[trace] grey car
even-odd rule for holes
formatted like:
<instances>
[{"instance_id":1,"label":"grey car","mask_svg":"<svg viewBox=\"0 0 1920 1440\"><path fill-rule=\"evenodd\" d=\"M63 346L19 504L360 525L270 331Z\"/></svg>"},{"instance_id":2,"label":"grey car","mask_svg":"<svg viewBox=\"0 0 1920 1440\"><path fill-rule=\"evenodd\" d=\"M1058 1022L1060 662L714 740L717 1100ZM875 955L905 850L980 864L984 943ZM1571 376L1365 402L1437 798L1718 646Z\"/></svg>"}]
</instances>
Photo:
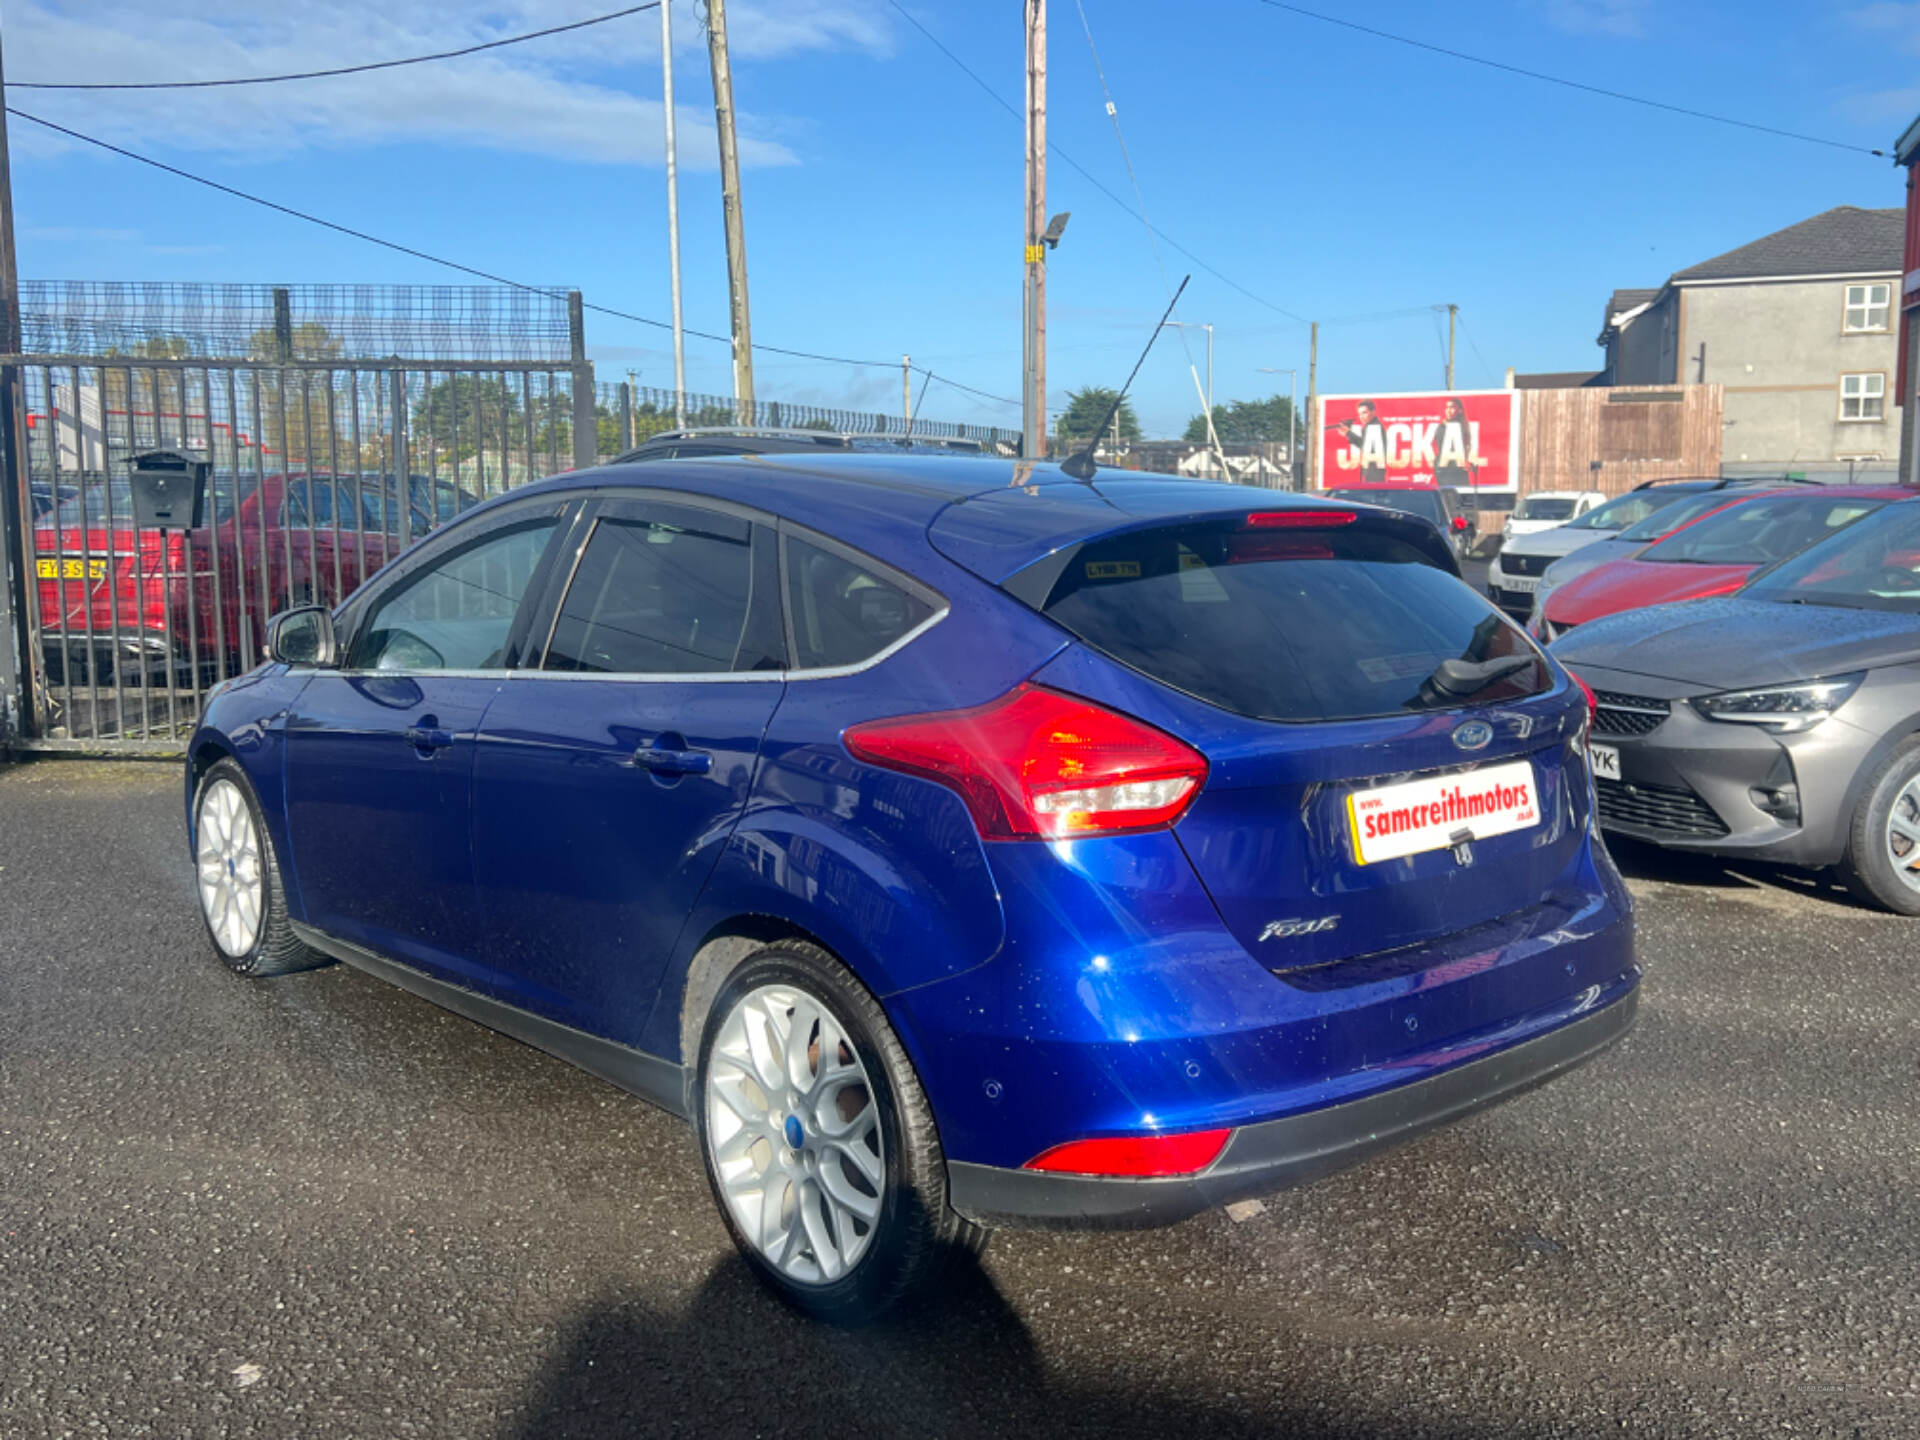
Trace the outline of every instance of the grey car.
<instances>
[{"instance_id":1,"label":"grey car","mask_svg":"<svg viewBox=\"0 0 1920 1440\"><path fill-rule=\"evenodd\" d=\"M1903 914L1920 914L1920 496L1894 503L1758 576L1736 595L1632 611L1580 626L1551 647L1596 697L1591 750L1601 825L1611 831L1671 847L1833 868L1861 898Z\"/></svg>"}]
</instances>

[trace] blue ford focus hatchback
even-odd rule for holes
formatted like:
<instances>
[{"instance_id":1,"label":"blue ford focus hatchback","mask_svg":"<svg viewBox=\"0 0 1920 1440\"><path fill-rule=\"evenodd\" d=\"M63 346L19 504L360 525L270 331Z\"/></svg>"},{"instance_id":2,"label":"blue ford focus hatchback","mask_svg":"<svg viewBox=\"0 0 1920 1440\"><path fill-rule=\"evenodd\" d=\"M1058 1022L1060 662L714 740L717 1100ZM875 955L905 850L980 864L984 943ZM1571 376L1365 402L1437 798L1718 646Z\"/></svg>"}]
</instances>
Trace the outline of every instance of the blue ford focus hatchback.
<instances>
[{"instance_id":1,"label":"blue ford focus hatchback","mask_svg":"<svg viewBox=\"0 0 1920 1440\"><path fill-rule=\"evenodd\" d=\"M1554 1076L1618 1039L1632 1023L1637 985L1629 900L1594 830L1586 696L1556 663L1459 579L1445 540L1422 520L1375 508L1127 473L1074 481L1055 467L991 459L862 455L734 458L607 467L532 486L482 505L419 543L338 608L278 616L268 664L216 691L190 747L187 815L208 933L235 971L260 976L342 959L573 1062L694 1121L720 1214L751 1265L793 1304L840 1319L875 1315L1002 1225L1149 1225L1306 1180Z\"/></svg>"}]
</instances>

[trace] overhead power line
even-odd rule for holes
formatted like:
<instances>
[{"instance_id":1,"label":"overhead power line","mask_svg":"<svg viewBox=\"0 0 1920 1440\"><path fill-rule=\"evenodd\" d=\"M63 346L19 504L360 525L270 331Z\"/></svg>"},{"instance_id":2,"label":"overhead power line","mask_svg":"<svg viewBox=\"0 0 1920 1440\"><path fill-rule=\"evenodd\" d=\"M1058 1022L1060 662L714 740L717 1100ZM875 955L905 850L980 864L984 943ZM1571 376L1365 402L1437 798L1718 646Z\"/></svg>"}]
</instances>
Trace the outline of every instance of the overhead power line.
<instances>
[{"instance_id":1,"label":"overhead power line","mask_svg":"<svg viewBox=\"0 0 1920 1440\"><path fill-rule=\"evenodd\" d=\"M546 289L388 239L267 199L138 153L9 105L6 113L73 139L235 198L363 242L500 285L532 293L549 293ZM754 350L805 360L859 367L893 368L894 362L861 359L757 343ZM583 300L583 309L656 329L671 330L669 322ZM999 404L1012 405L1019 403L965 386L943 376L936 376L942 383ZM731 345L729 336L688 328L683 333L704 340Z\"/></svg>"},{"instance_id":2,"label":"overhead power line","mask_svg":"<svg viewBox=\"0 0 1920 1440\"><path fill-rule=\"evenodd\" d=\"M659 8L661 0L650 0L646 3L582 20L442 52L315 71L221 79L133 82L58 82L8 81L8 88L73 91L140 91L193 89L256 85L336 77L415 65L461 57L589 27Z\"/></svg>"},{"instance_id":3,"label":"overhead power line","mask_svg":"<svg viewBox=\"0 0 1920 1440\"><path fill-rule=\"evenodd\" d=\"M1887 156L1883 150L1771 126L1618 91L1464 52L1278 0L1258 0L1267 7L1450 58L1619 101L1715 123L1842 150L1879 157Z\"/></svg>"},{"instance_id":4,"label":"overhead power line","mask_svg":"<svg viewBox=\"0 0 1920 1440\"><path fill-rule=\"evenodd\" d=\"M1224 274L1166 234L1151 225L1142 214L1097 178L1062 148L1050 141L1047 150L1077 172L1105 197L1147 226L1160 239L1228 287L1261 305L1299 324L1310 324L1307 319L1253 292ZM997 104L1017 119L1025 120L1022 112L996 90L897 0L887 0L890 5Z\"/></svg>"}]
</instances>

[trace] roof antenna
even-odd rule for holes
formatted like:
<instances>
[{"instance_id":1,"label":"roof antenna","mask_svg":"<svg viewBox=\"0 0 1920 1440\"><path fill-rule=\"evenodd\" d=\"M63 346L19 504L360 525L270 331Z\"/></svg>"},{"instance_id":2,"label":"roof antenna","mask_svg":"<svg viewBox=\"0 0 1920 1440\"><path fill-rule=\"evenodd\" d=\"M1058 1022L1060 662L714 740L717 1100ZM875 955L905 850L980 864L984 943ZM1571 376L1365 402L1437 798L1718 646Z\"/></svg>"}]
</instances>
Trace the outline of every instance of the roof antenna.
<instances>
[{"instance_id":1,"label":"roof antenna","mask_svg":"<svg viewBox=\"0 0 1920 1440\"><path fill-rule=\"evenodd\" d=\"M1183 278L1173 295L1165 312L1123 386L1116 396L1110 409L1095 428L1085 448L1062 462L1061 469L1067 475L1082 482L1090 481L1097 469L1093 455L1100 439L1118 411L1133 381L1174 309L1177 302L1191 278L1190 274Z\"/></svg>"}]
</instances>

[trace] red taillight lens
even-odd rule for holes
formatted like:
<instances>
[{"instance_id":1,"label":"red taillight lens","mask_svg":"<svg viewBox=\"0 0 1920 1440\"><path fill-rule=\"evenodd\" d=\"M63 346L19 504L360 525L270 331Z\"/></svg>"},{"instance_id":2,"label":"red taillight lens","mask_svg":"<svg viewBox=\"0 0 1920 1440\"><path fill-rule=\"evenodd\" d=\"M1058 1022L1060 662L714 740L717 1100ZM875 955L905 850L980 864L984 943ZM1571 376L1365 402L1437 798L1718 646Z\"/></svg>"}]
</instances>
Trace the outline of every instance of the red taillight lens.
<instances>
[{"instance_id":1,"label":"red taillight lens","mask_svg":"<svg viewBox=\"0 0 1920 1440\"><path fill-rule=\"evenodd\" d=\"M1468 526L1468 519L1464 516L1455 516L1452 520L1452 528L1458 532L1463 532L1467 530Z\"/></svg>"},{"instance_id":2,"label":"red taillight lens","mask_svg":"<svg viewBox=\"0 0 1920 1440\"><path fill-rule=\"evenodd\" d=\"M1330 528L1352 524L1358 517L1358 511L1329 509L1300 509L1250 513L1244 522L1248 528Z\"/></svg>"},{"instance_id":3,"label":"red taillight lens","mask_svg":"<svg viewBox=\"0 0 1920 1440\"><path fill-rule=\"evenodd\" d=\"M966 803L984 839L1061 838L1152 829L1170 824L1183 812L1206 778L1207 762L1198 752L1153 726L1090 702L1025 683L994 702L967 710L907 716L853 726L842 737L850 753L869 763L934 780L956 791Z\"/></svg>"},{"instance_id":4,"label":"red taillight lens","mask_svg":"<svg viewBox=\"0 0 1920 1440\"><path fill-rule=\"evenodd\" d=\"M1118 1137L1075 1141L1056 1146L1027 1162L1024 1169L1057 1173L1125 1177L1148 1177L1192 1174L1208 1168L1218 1157L1232 1135L1231 1128L1174 1134Z\"/></svg>"},{"instance_id":5,"label":"red taillight lens","mask_svg":"<svg viewBox=\"0 0 1920 1440\"><path fill-rule=\"evenodd\" d=\"M1579 688L1586 700L1590 722L1596 718L1597 712L1597 700L1593 691L1581 677L1569 670L1569 676Z\"/></svg>"}]
</instances>

